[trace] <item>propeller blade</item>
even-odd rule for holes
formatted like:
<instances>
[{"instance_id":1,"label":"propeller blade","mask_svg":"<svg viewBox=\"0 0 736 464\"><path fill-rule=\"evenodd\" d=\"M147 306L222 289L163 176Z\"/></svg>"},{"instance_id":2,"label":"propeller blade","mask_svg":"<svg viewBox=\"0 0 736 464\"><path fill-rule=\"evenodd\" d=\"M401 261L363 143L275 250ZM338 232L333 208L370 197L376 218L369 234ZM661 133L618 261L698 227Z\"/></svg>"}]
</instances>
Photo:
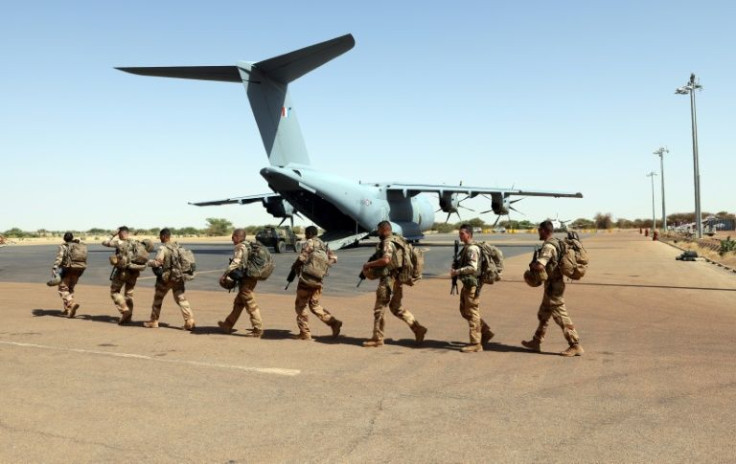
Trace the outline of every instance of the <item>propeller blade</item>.
<instances>
[{"instance_id":1,"label":"propeller blade","mask_svg":"<svg viewBox=\"0 0 736 464\"><path fill-rule=\"evenodd\" d=\"M467 207L461 206L458 207L474 212L475 212L475 210Z\"/></svg>"}]
</instances>

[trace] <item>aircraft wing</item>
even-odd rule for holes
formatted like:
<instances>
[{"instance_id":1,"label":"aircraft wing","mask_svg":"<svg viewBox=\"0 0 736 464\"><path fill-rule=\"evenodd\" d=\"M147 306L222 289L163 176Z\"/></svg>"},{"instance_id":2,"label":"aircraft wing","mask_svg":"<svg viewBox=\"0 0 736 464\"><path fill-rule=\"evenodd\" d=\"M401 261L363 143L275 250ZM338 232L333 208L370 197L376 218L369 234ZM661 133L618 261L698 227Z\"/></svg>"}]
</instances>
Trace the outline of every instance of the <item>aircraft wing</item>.
<instances>
[{"instance_id":1,"label":"aircraft wing","mask_svg":"<svg viewBox=\"0 0 736 464\"><path fill-rule=\"evenodd\" d=\"M386 185L386 191L400 192L406 197L411 197L421 193L437 193L441 196L447 194L464 194L470 197L474 197L478 195L502 195L506 197L514 195L517 196L545 196L558 198L562 197L583 198L582 193L551 191L537 191L533 190L496 188L482 187L441 185L423 184L408 184L395 183Z\"/></svg>"},{"instance_id":2,"label":"aircraft wing","mask_svg":"<svg viewBox=\"0 0 736 464\"><path fill-rule=\"evenodd\" d=\"M190 205L199 206L212 206L230 204L247 204L262 201L266 198L276 198L274 197L282 198L279 194L271 192L271 193L258 194L239 197L236 197L218 200L198 202L189 202Z\"/></svg>"}]
</instances>

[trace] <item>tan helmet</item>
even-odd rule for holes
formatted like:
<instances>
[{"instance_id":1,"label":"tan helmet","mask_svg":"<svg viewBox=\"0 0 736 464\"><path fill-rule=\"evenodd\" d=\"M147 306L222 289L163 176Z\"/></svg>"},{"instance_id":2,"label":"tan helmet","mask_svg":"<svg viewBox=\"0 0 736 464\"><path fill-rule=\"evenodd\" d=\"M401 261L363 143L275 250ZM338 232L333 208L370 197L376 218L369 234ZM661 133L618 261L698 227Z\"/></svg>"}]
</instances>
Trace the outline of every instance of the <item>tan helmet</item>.
<instances>
[{"instance_id":1,"label":"tan helmet","mask_svg":"<svg viewBox=\"0 0 736 464\"><path fill-rule=\"evenodd\" d=\"M144 239L140 241L144 246L146 251L150 253L151 252L154 250L155 246L153 241L149 239Z\"/></svg>"},{"instance_id":2,"label":"tan helmet","mask_svg":"<svg viewBox=\"0 0 736 464\"><path fill-rule=\"evenodd\" d=\"M230 290L234 288L238 285L238 281L232 279L228 274L225 278L220 280L220 286L225 289Z\"/></svg>"},{"instance_id":3,"label":"tan helmet","mask_svg":"<svg viewBox=\"0 0 736 464\"><path fill-rule=\"evenodd\" d=\"M537 287L541 285L543 281L540 277L540 275L538 272L534 272L530 270L526 270L523 275L525 282L531 287Z\"/></svg>"},{"instance_id":4,"label":"tan helmet","mask_svg":"<svg viewBox=\"0 0 736 464\"><path fill-rule=\"evenodd\" d=\"M46 283L49 286L57 286L61 283L62 279L61 274L59 273L54 273L53 277Z\"/></svg>"}]
</instances>

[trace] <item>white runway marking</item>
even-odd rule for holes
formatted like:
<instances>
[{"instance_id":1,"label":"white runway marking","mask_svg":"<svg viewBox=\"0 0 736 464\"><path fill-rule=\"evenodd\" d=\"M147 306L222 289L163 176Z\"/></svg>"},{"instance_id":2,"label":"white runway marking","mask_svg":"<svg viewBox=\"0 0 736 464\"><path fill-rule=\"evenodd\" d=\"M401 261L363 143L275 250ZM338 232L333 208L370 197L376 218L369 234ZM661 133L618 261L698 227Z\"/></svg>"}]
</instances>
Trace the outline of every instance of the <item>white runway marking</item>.
<instances>
[{"instance_id":1,"label":"white runway marking","mask_svg":"<svg viewBox=\"0 0 736 464\"><path fill-rule=\"evenodd\" d=\"M301 370L276 368L263 368L222 364L182 360L173 360L136 354L114 352L67 348L49 346L36 344L4 341L0 341L0 344L21 347L42 349L87 354L127 358L140 359L150 361L177 364L182 364L213 368L230 369L268 374L288 376L295 376L300 374Z\"/></svg>"}]
</instances>

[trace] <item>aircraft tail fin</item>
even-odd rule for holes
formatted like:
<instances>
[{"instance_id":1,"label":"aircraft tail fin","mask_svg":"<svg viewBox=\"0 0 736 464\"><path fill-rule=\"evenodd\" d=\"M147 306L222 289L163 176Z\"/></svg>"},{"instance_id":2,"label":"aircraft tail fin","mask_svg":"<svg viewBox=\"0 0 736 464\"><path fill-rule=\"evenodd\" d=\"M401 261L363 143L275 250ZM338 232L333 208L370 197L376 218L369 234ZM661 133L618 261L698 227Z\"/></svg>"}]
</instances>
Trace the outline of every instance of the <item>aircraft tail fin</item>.
<instances>
[{"instance_id":1,"label":"aircraft tail fin","mask_svg":"<svg viewBox=\"0 0 736 464\"><path fill-rule=\"evenodd\" d=\"M298 121L296 111L288 92L288 84L293 81L351 49L355 43L353 36L349 34L310 46L272 58L254 63L239 63L239 69L271 166L284 166L290 163L304 165L310 164L306 147Z\"/></svg>"},{"instance_id":2,"label":"aircraft tail fin","mask_svg":"<svg viewBox=\"0 0 736 464\"><path fill-rule=\"evenodd\" d=\"M230 82L243 82L271 165L276 167L291 164L309 165L309 158L294 107L288 93L288 84L311 71L353 48L355 42L351 33L336 38L268 59L257 62L241 62L236 66L189 66L167 67L118 67L119 70L139 75Z\"/></svg>"}]
</instances>

